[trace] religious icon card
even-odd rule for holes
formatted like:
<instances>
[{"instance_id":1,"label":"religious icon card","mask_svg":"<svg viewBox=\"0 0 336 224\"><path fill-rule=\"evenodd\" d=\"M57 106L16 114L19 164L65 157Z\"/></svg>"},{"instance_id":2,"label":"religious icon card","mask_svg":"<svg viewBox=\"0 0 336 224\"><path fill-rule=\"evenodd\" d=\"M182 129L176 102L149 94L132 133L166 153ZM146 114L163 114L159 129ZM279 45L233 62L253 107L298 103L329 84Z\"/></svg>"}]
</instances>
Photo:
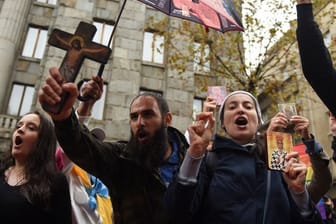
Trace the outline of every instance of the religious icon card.
<instances>
[{"instance_id":1,"label":"religious icon card","mask_svg":"<svg viewBox=\"0 0 336 224\"><path fill-rule=\"evenodd\" d=\"M293 117L291 116L297 115L297 113L295 103L281 103L277 105L280 113L281 112L285 114L288 120L289 120ZM295 125L293 123L289 122L288 126L282 131L289 133L294 133L294 129Z\"/></svg>"},{"instance_id":2,"label":"religious icon card","mask_svg":"<svg viewBox=\"0 0 336 224\"><path fill-rule=\"evenodd\" d=\"M226 95L226 90L225 86L208 86L207 93L207 94L209 97L213 97L216 101L217 105L221 105L221 104L223 101Z\"/></svg>"},{"instance_id":3,"label":"religious icon card","mask_svg":"<svg viewBox=\"0 0 336 224\"><path fill-rule=\"evenodd\" d=\"M285 168L286 164L286 162L285 158L287 154L293 151L293 145L292 136L290 133L269 131L267 132L266 143L266 157L267 165L268 169L274 170L281 171Z\"/></svg>"},{"instance_id":4,"label":"religious icon card","mask_svg":"<svg viewBox=\"0 0 336 224\"><path fill-rule=\"evenodd\" d=\"M288 119L289 119L293 116L298 114L297 113L295 103L282 103L278 104L279 113L280 112L281 112L285 114L287 118Z\"/></svg>"}]
</instances>

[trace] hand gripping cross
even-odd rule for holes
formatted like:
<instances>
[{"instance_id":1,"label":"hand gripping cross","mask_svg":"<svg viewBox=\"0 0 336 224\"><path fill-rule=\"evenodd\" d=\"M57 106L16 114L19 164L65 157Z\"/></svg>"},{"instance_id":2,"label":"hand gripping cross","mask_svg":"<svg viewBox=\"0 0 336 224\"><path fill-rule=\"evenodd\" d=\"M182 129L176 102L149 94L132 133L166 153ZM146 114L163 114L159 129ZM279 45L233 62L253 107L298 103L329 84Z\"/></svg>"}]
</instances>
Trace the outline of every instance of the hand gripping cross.
<instances>
[{"instance_id":1,"label":"hand gripping cross","mask_svg":"<svg viewBox=\"0 0 336 224\"><path fill-rule=\"evenodd\" d=\"M50 37L48 41L49 44L67 51L65 56L59 69L61 74L62 74L65 82L74 82L82 65L85 58L87 58L103 64L106 64L110 56L111 52L110 48L101 44L96 43L91 40L96 32L96 26L81 21L73 35L69 33L56 29L53 30ZM42 105L44 109L57 115L61 110L65 102L67 97L67 93L63 93L61 102L56 105L51 106L46 104Z\"/></svg>"}]
</instances>

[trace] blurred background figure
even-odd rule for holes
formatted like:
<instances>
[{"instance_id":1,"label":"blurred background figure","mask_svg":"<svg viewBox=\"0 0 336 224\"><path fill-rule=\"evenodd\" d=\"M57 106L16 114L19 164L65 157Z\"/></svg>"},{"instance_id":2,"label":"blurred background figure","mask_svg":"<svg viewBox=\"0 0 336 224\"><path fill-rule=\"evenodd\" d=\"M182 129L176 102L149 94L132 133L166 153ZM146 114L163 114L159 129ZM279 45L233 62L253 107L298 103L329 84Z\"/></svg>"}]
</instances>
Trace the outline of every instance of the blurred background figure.
<instances>
[{"instance_id":1,"label":"blurred background figure","mask_svg":"<svg viewBox=\"0 0 336 224\"><path fill-rule=\"evenodd\" d=\"M75 164L69 159L60 146L58 146L56 154L57 167L66 175L69 185L70 194L71 198L73 221L74 224L78 223L79 224L83 223L88 224L111 224L113 213L111 201L107 187L97 178ZM93 79L83 84L80 90L81 96L90 98L89 100L81 102L76 110L76 114L80 123L88 125L91 115L92 108L97 100L101 97L102 93L103 80L96 75ZM99 128L95 128L90 131L92 135L100 141L104 141L105 137L105 132Z\"/></svg>"},{"instance_id":2,"label":"blurred background figure","mask_svg":"<svg viewBox=\"0 0 336 224\"><path fill-rule=\"evenodd\" d=\"M72 162L66 155L63 151L60 145L57 149L56 156L57 165L58 169L62 171L66 175L69 185L69 189L71 198L72 212L72 218L74 224L78 223L79 224L83 223L90 224L108 224L112 223L112 206L107 187L97 178L91 175L81 168Z\"/></svg>"}]
</instances>

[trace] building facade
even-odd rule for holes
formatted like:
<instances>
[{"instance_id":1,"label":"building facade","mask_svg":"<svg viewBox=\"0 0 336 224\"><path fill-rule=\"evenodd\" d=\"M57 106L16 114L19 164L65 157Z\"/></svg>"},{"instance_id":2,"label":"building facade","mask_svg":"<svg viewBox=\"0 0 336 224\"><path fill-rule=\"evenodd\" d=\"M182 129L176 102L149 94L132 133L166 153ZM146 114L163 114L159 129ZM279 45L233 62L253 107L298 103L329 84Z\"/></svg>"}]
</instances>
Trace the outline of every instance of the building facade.
<instances>
[{"instance_id":1,"label":"building facade","mask_svg":"<svg viewBox=\"0 0 336 224\"><path fill-rule=\"evenodd\" d=\"M1 150L8 149L10 135L19 117L32 109L40 107L37 98L40 87L49 73L50 67L59 67L64 57L67 52L47 43L49 37L53 30L58 29L74 35L78 25L82 21L92 24L98 29L93 40L106 46L108 45L110 35L115 26L123 1L117 0L0 0L0 65L0 136ZM106 131L106 141L127 140L129 136L129 105L134 96L143 91L153 91L162 94L168 101L173 117L173 125L183 132L192 121L193 111L202 109L202 101L206 95L206 91L196 91L197 84L195 72L192 67L181 76L166 66L166 61L170 50L163 47L164 37L156 34L153 30L146 28L148 20L153 17L160 19L168 16L136 0L128 0L117 25L110 45L112 52L103 72L103 78L105 82L103 97L96 103L88 128L99 127ZM90 78L99 71L100 63L91 60L85 59L76 81L85 78ZM209 85L223 85L222 80L212 77L206 77L206 74L198 72L199 77L206 79ZM166 29L176 29L175 24L178 19L170 18Z\"/></svg>"}]
</instances>

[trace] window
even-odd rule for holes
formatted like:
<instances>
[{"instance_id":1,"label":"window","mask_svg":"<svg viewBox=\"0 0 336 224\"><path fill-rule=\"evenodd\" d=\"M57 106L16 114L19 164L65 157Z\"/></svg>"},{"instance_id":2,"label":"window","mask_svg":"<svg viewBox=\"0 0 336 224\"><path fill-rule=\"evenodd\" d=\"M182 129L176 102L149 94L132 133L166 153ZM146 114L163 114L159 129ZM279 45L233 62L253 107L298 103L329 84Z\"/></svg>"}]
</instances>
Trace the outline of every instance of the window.
<instances>
[{"instance_id":1,"label":"window","mask_svg":"<svg viewBox=\"0 0 336 224\"><path fill-rule=\"evenodd\" d=\"M106 46L107 46L111 35L114 28L114 25L109 24L105 22L100 22L94 21L93 24L97 29L97 31L93 39L94 42L102 44ZM111 40L110 48L112 47L112 43L113 41Z\"/></svg>"},{"instance_id":2,"label":"window","mask_svg":"<svg viewBox=\"0 0 336 224\"><path fill-rule=\"evenodd\" d=\"M29 27L24 46L22 54L22 56L36 58L41 59L43 56L45 48L47 41L47 30L34 27Z\"/></svg>"},{"instance_id":3,"label":"window","mask_svg":"<svg viewBox=\"0 0 336 224\"><path fill-rule=\"evenodd\" d=\"M35 92L35 88L33 86L20 84L13 84L11 93L8 106L7 113L7 114L15 116L20 116L30 111L33 101L33 97Z\"/></svg>"},{"instance_id":4,"label":"window","mask_svg":"<svg viewBox=\"0 0 336 224\"><path fill-rule=\"evenodd\" d=\"M209 72L210 70L210 62L209 57L210 49L208 44L203 45L197 42L194 42L194 58L193 67L195 72Z\"/></svg>"},{"instance_id":5,"label":"window","mask_svg":"<svg viewBox=\"0 0 336 224\"><path fill-rule=\"evenodd\" d=\"M49 4L56 5L57 4L57 0L37 0L37 2Z\"/></svg>"},{"instance_id":6,"label":"window","mask_svg":"<svg viewBox=\"0 0 336 224\"><path fill-rule=\"evenodd\" d=\"M193 115L192 115L194 120L196 119L196 115L201 112L202 112L203 108L203 105L204 99L198 98L194 98L193 103Z\"/></svg>"},{"instance_id":7,"label":"window","mask_svg":"<svg viewBox=\"0 0 336 224\"><path fill-rule=\"evenodd\" d=\"M144 33L143 52L143 56L142 60L145 61L156 63L163 64L164 46L164 37L161 35L154 33L150 32L146 32Z\"/></svg>"},{"instance_id":8,"label":"window","mask_svg":"<svg viewBox=\"0 0 336 224\"><path fill-rule=\"evenodd\" d=\"M99 119L97 120L102 120L103 118L104 109L106 97L107 87L107 83L104 83L102 96L101 97L94 105L92 109L92 118Z\"/></svg>"}]
</instances>

